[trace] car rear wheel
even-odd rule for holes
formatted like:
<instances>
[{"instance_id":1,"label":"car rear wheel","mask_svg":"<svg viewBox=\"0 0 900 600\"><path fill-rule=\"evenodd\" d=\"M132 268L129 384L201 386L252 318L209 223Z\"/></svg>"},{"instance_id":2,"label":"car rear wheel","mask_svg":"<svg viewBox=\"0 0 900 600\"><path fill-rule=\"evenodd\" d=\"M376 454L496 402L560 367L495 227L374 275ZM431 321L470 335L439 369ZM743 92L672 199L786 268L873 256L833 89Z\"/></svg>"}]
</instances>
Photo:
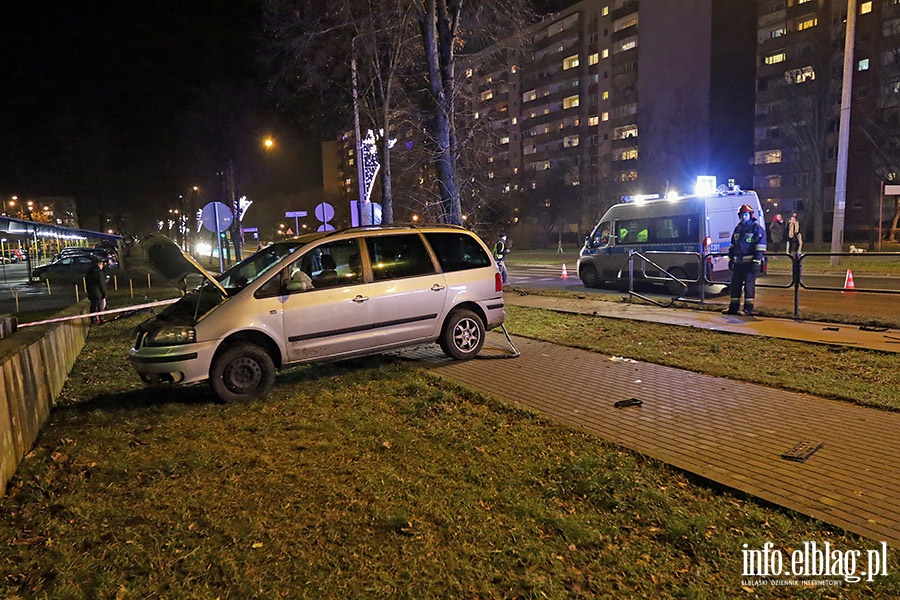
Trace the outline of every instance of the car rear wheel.
<instances>
[{"instance_id":1,"label":"car rear wheel","mask_svg":"<svg viewBox=\"0 0 900 600\"><path fill-rule=\"evenodd\" d=\"M485 327L481 319L474 313L468 310L461 309L452 312L446 322L439 343L444 353L453 358L459 360L471 359L479 353L485 341Z\"/></svg>"},{"instance_id":2,"label":"car rear wheel","mask_svg":"<svg viewBox=\"0 0 900 600\"><path fill-rule=\"evenodd\" d=\"M274 384L276 370L272 358L265 350L254 344L248 343L241 343L228 348L214 359L210 373L210 381L214 392L224 402L252 401L265 396Z\"/></svg>"}]
</instances>

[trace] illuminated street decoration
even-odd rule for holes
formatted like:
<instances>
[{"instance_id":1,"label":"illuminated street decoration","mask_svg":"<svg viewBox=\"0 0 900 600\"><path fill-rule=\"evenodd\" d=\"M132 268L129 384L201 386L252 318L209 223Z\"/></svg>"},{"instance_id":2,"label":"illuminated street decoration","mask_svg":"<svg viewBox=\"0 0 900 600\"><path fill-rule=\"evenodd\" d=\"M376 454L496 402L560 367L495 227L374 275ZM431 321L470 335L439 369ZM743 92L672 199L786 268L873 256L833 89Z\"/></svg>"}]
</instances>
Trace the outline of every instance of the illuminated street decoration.
<instances>
[{"instance_id":1,"label":"illuminated street decoration","mask_svg":"<svg viewBox=\"0 0 900 600\"><path fill-rule=\"evenodd\" d=\"M254 201L249 200L246 196L242 196L238 202L238 221L242 221L244 215L246 211Z\"/></svg>"},{"instance_id":2,"label":"illuminated street decoration","mask_svg":"<svg viewBox=\"0 0 900 600\"><path fill-rule=\"evenodd\" d=\"M380 164L377 154L376 140L373 131L369 129L366 136L362 141L361 148L365 197L362 199L364 203L368 203L371 197L371 193ZM394 146L396 139L389 139L389 149ZM380 130L380 135L383 135L383 130Z\"/></svg>"}]
</instances>

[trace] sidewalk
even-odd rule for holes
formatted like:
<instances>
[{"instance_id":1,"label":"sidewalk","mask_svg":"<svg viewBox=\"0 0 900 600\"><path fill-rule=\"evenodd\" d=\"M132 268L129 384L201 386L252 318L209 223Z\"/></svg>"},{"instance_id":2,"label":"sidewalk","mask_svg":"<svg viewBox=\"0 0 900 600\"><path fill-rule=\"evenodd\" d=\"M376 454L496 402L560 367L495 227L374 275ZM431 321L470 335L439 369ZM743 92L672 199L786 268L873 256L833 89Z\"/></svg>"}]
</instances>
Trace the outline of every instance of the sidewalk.
<instances>
[{"instance_id":1,"label":"sidewalk","mask_svg":"<svg viewBox=\"0 0 900 600\"><path fill-rule=\"evenodd\" d=\"M405 354L428 363L435 373L464 387L524 407L612 442L721 484L900 549L900 460L894 448L900 426L900 414L644 363L616 362L606 355L514 337L522 356L511 360L450 361L434 348ZM804 462L794 462L780 457L803 441L824 445ZM635 397L644 404L615 409L614 402ZM489 344L505 345L502 334L490 333Z\"/></svg>"},{"instance_id":2,"label":"sidewalk","mask_svg":"<svg viewBox=\"0 0 900 600\"><path fill-rule=\"evenodd\" d=\"M721 484L900 549L900 458L896 451L900 414L758 385L709 376L675 368L620 359L598 353L515 337L521 357L510 360L450 361L432 346L403 354L426 363L436 374L467 388L529 409L655 459ZM772 335L822 343L887 344L877 334L839 327L837 341L823 340L822 324L798 323L795 330L783 319L750 319L680 310L602 302L507 294L507 303L639 319L662 321L756 335ZM803 463L782 457L803 442L817 449ZM488 346L506 347L504 336L493 332L488 335ZM642 400L640 406L614 407L615 402L632 398ZM896 346L884 346L895 353Z\"/></svg>"},{"instance_id":3,"label":"sidewalk","mask_svg":"<svg viewBox=\"0 0 900 600\"><path fill-rule=\"evenodd\" d=\"M900 352L900 330L872 331L863 330L859 326L781 318L726 315L711 311L677 308L664 308L652 305L536 295L523 295L513 292L507 292L504 297L506 304L567 312L590 314L598 316L629 319L701 328L718 331L751 335L759 335L815 343L850 346L890 352Z\"/></svg>"}]
</instances>

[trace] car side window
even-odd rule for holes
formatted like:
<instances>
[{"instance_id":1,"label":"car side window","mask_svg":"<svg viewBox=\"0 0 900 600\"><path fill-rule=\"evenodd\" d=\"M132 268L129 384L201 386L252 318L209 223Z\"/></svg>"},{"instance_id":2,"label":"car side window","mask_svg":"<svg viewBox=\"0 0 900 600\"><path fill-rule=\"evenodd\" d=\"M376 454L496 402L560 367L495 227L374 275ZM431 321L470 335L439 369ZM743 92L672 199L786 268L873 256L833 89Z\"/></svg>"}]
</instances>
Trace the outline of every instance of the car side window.
<instances>
[{"instance_id":1,"label":"car side window","mask_svg":"<svg viewBox=\"0 0 900 600\"><path fill-rule=\"evenodd\" d=\"M306 253L289 265L287 272L287 291L293 293L332 287L360 284L364 281L358 242L354 239L347 239L321 245Z\"/></svg>"},{"instance_id":2,"label":"car side window","mask_svg":"<svg viewBox=\"0 0 900 600\"><path fill-rule=\"evenodd\" d=\"M451 232L434 232L425 234L426 239L433 249L444 272L458 271L491 266L491 261L490 257L476 240L470 234Z\"/></svg>"},{"instance_id":3,"label":"car side window","mask_svg":"<svg viewBox=\"0 0 900 600\"><path fill-rule=\"evenodd\" d=\"M374 236L365 238L372 267L374 281L431 274L436 273L434 265L422 240L417 234L402 234L398 235Z\"/></svg>"}]
</instances>

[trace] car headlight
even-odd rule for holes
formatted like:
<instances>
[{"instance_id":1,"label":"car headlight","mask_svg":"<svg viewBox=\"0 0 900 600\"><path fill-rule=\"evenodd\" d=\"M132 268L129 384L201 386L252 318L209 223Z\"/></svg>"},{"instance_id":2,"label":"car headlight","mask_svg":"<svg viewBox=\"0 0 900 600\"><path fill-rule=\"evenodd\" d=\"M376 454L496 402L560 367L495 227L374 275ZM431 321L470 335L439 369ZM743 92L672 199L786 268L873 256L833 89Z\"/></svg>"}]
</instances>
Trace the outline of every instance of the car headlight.
<instances>
[{"instance_id":1,"label":"car headlight","mask_svg":"<svg viewBox=\"0 0 900 600\"><path fill-rule=\"evenodd\" d=\"M194 343L196 340L196 335L193 327L185 326L168 326L162 328L148 336L145 344L149 346L164 346Z\"/></svg>"}]
</instances>

